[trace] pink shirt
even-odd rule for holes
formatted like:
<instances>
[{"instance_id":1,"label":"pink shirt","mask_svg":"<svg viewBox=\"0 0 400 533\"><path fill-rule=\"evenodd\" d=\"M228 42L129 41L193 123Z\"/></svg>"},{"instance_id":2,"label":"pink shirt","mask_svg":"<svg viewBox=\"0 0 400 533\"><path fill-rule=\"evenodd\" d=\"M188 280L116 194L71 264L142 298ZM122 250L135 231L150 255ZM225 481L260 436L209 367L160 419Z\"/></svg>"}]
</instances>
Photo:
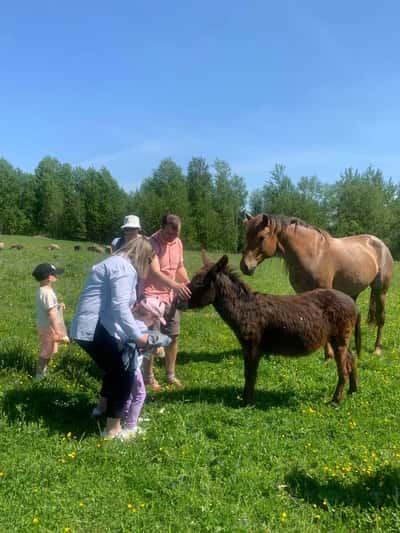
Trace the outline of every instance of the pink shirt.
<instances>
[{"instance_id":1,"label":"pink shirt","mask_svg":"<svg viewBox=\"0 0 400 533\"><path fill-rule=\"evenodd\" d=\"M170 278L175 281L177 271L183 264L183 248L181 240L178 238L171 242L165 242L161 237L161 229L151 236L150 240L154 250L159 260L161 272ZM156 297L161 301L167 303L171 303L173 299L173 290L163 285L161 281L156 278L150 271L148 278L143 283L141 289L141 293L146 296Z\"/></svg>"}]
</instances>

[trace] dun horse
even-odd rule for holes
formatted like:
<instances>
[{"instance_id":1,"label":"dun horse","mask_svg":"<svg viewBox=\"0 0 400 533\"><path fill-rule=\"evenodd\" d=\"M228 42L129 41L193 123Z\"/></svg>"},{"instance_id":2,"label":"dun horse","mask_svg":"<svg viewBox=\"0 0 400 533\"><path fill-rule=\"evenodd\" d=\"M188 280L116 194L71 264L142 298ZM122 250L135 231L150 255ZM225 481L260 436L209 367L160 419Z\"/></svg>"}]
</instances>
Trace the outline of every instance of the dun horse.
<instances>
[{"instance_id":1,"label":"dun horse","mask_svg":"<svg viewBox=\"0 0 400 533\"><path fill-rule=\"evenodd\" d=\"M368 322L377 324L377 333L373 355L380 355L382 348L382 331L385 320L385 300L393 272L393 259L389 250L383 242L373 235L358 235L341 238L334 238L328 233L295 218L263 214L260 214L245 220L247 242L240 265L242 272L248 275L253 274L258 264L267 258L274 256L283 258L287 266L290 282L294 290L298 293L317 288L334 288L351 296L355 301L361 292L370 286L371 290L369 306Z\"/></svg>"},{"instance_id":2,"label":"dun horse","mask_svg":"<svg viewBox=\"0 0 400 533\"><path fill-rule=\"evenodd\" d=\"M358 310L354 301L344 293L331 289L318 289L298 295L284 296L276 296L254 292L227 266L228 259L225 254L216 264L212 263L203 255L204 267L194 276L189 285L192 295L188 302L179 301L177 305L181 309L203 307L212 303L222 318L234 331L244 351L245 381L243 399L246 404L252 401L260 357L264 354L270 354L292 356L306 355L315 351L329 341L333 348L338 374L338 383L331 402L338 403L342 399L344 386L349 376L350 384L349 393L357 391L357 374L356 361L349 349L349 342L353 328L356 326L356 349L360 352L360 323Z\"/></svg>"}]
</instances>

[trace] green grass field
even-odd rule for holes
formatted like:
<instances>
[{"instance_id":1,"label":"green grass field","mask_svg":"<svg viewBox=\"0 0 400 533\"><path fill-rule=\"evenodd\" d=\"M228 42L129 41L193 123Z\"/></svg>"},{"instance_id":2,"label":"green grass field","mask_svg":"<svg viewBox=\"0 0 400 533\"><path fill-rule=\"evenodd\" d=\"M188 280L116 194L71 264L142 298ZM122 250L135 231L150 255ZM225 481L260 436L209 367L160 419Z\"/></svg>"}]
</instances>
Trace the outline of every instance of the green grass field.
<instances>
[{"instance_id":1,"label":"green grass field","mask_svg":"<svg viewBox=\"0 0 400 533\"><path fill-rule=\"evenodd\" d=\"M106 441L100 437L101 426L89 416L99 388L99 373L86 354L75 345L63 348L52 364L47 380L37 384L31 380L38 349L34 312L35 283L30 273L36 264L47 260L67 269L54 286L60 301L66 302L65 320L69 322L90 266L103 257L87 251L75 252L71 242L57 241L63 249L54 253L45 249L51 241L44 238L0 237L8 245L19 242L25 245L24 250L0 250L0 531L75 532L248 532L288 531L299 532L400 531L400 428L398 410L400 399L399 319L400 285L397 268L388 300L383 357L372 357L375 330L363 324L363 354L359 364L359 392L334 410L329 404L337 379L334 363L324 365L322 352L300 359L273 358L261 362L254 407L242 408L243 364L240 348L235 337L211 307L183 314L178 374L186 386L182 392L166 388L160 393L150 395L143 411L146 434L129 443ZM265 262L248 282L259 291L284 294L291 292L282 262L275 260ZM201 263L199 253L186 253L187 268L192 275ZM367 290L359 302L365 320L368 297ZM231 263L238 268L240 256L231 256Z\"/></svg>"}]
</instances>

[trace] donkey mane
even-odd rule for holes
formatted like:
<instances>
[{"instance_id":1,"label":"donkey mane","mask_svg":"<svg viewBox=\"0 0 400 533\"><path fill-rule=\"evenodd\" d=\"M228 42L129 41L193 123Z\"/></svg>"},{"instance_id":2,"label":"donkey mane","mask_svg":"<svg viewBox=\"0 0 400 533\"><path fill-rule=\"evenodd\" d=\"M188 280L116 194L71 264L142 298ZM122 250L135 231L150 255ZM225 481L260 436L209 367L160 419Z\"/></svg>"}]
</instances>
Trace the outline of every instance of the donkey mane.
<instances>
[{"instance_id":1,"label":"donkey mane","mask_svg":"<svg viewBox=\"0 0 400 533\"><path fill-rule=\"evenodd\" d=\"M219 285L221 290L225 293L230 293L234 292L240 298L244 298L248 299L249 296L256 294L251 288L251 287L244 282L240 276L235 270L228 265L222 271L226 276L219 276Z\"/></svg>"}]
</instances>

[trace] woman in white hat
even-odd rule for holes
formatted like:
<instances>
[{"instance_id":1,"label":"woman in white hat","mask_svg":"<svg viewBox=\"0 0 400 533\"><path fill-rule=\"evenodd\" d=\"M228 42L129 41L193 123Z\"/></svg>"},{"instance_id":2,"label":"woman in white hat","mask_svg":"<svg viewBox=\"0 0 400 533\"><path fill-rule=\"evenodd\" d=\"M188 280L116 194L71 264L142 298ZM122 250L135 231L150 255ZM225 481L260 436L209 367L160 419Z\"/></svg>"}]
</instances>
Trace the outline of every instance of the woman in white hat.
<instances>
[{"instance_id":1,"label":"woman in white hat","mask_svg":"<svg viewBox=\"0 0 400 533\"><path fill-rule=\"evenodd\" d=\"M124 217L123 225L121 227L124 236L114 238L111 243L112 253L119 249L126 244L137 237L141 229L140 220L137 215L128 215Z\"/></svg>"}]
</instances>

